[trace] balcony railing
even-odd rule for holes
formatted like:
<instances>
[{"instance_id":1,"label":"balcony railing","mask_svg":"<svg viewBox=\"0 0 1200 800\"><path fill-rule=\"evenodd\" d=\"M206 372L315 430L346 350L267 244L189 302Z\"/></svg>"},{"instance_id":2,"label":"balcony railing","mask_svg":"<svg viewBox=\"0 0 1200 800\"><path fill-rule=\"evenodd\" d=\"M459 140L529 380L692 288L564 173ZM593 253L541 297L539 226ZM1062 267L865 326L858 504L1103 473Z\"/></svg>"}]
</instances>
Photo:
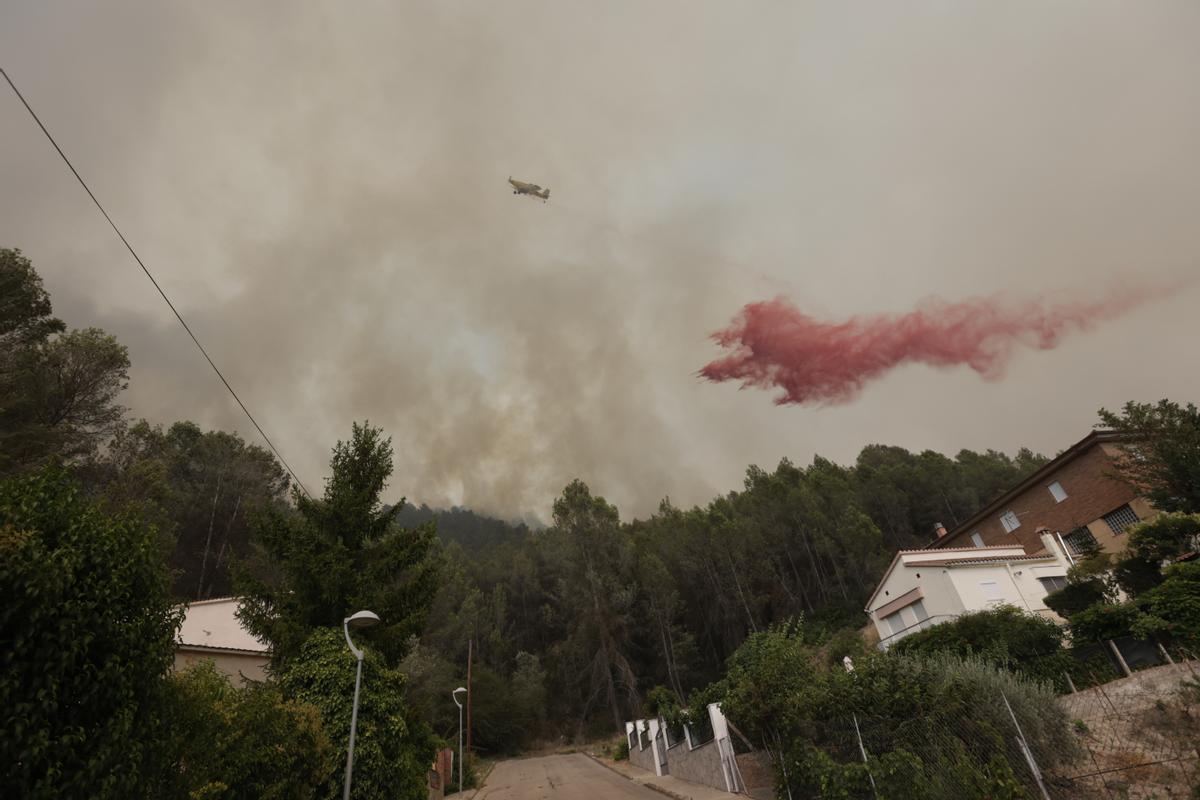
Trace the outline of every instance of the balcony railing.
<instances>
[{"instance_id":1,"label":"balcony railing","mask_svg":"<svg viewBox=\"0 0 1200 800\"><path fill-rule=\"evenodd\" d=\"M910 634L933 626L957 618L958 614L943 614L931 616L890 635L890 636L882 638L876 648L882 651L886 650L896 642Z\"/></svg>"}]
</instances>

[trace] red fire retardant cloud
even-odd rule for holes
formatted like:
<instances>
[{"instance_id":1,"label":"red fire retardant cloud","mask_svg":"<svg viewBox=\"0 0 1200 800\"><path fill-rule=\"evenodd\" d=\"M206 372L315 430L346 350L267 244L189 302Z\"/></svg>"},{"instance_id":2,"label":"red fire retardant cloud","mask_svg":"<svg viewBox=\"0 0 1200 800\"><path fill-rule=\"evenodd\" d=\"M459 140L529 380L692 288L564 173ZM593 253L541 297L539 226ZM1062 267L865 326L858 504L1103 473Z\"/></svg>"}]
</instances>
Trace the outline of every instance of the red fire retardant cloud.
<instances>
[{"instance_id":1,"label":"red fire retardant cloud","mask_svg":"<svg viewBox=\"0 0 1200 800\"><path fill-rule=\"evenodd\" d=\"M989 381L999 379L1017 346L1051 350L1069 331L1084 330L1149 298L1150 293L1125 289L1099 301L1052 305L1035 301L1013 304L986 298L953 303L930 298L914 311L902 315L880 314L833 322L815 319L782 298L746 305L730 326L711 335L717 343L733 352L704 366L698 374L713 382L736 380L746 387L783 389L775 403L829 405L845 403L855 398L866 384L904 363L920 363L940 367L967 365Z\"/></svg>"}]
</instances>

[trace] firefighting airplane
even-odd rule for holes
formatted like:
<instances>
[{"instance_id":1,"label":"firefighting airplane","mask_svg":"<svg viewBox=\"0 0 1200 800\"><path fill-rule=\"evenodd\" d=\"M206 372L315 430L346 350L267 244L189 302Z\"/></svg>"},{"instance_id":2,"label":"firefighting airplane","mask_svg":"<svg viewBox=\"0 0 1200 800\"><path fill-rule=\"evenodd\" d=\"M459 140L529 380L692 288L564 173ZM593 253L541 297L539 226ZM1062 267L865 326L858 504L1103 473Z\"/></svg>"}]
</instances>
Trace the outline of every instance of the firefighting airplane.
<instances>
[{"instance_id":1,"label":"firefighting airplane","mask_svg":"<svg viewBox=\"0 0 1200 800\"><path fill-rule=\"evenodd\" d=\"M512 185L515 194L519 195L521 194L534 196L547 201L551 192L548 188L544 189L538 185L514 179L510 176L507 181Z\"/></svg>"}]
</instances>

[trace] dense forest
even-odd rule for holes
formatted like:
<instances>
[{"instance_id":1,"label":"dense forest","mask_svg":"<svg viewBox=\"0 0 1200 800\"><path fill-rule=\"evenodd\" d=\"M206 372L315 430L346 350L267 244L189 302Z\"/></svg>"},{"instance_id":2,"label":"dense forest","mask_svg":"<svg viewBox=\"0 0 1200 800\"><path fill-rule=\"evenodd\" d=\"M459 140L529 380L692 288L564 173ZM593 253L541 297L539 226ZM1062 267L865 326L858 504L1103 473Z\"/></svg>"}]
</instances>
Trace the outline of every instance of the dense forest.
<instances>
[{"instance_id":1,"label":"dense forest","mask_svg":"<svg viewBox=\"0 0 1200 800\"><path fill-rule=\"evenodd\" d=\"M869 445L847 466L818 457L805 467L784 460L771 470L750 466L742 487L695 509L677 508L666 499L649 519L624 521L598 488L571 481L555 502L549 526L512 524L463 509L437 510L407 502L388 510L377 525L420 532L436 526L438 543L420 551L428 612L396 653L409 677L410 698L443 736L457 723L448 691L463 681L471 656L476 747L485 751L511 750L532 739L610 730L639 708L650 687L667 685L682 698L720 676L724 663L749 634L799 614L830 630L863 625L862 604L895 549L925 545L938 521L952 526L1045 460L1024 448L1011 457L1001 452L915 453L895 446ZM188 420L166 425L127 421L119 396L128 381L129 355L114 338L97 329L72 330L51 315L50 301L31 263L17 251L0 251L5 292L0 422L4 446L0 478L65 458L88 495L112 511L134 512L158 529L180 602L236 593L238 564L252 564L264 519L287 536L290 517L319 515L290 485L284 470L266 450L225 431L205 431ZM405 489L401 475L387 491L393 497Z\"/></svg>"}]
</instances>

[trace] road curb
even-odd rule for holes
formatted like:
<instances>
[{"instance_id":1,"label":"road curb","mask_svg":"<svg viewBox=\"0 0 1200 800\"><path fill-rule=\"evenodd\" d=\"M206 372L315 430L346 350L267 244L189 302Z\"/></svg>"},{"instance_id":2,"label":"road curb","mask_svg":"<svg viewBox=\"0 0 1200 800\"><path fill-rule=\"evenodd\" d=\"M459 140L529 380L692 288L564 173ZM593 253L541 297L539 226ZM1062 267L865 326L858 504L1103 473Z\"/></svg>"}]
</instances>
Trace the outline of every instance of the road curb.
<instances>
[{"instance_id":1,"label":"road curb","mask_svg":"<svg viewBox=\"0 0 1200 800\"><path fill-rule=\"evenodd\" d=\"M479 780L478 785L468 800L473 800L480 791L485 788L487 779L495 768L498 762L492 762L488 769Z\"/></svg>"},{"instance_id":2,"label":"road curb","mask_svg":"<svg viewBox=\"0 0 1200 800\"><path fill-rule=\"evenodd\" d=\"M635 780L620 770L608 763L604 760L590 753L585 753L591 760L631 782L645 787L675 800L693 800L690 796L680 794L666 788L647 781L645 782Z\"/></svg>"}]
</instances>

